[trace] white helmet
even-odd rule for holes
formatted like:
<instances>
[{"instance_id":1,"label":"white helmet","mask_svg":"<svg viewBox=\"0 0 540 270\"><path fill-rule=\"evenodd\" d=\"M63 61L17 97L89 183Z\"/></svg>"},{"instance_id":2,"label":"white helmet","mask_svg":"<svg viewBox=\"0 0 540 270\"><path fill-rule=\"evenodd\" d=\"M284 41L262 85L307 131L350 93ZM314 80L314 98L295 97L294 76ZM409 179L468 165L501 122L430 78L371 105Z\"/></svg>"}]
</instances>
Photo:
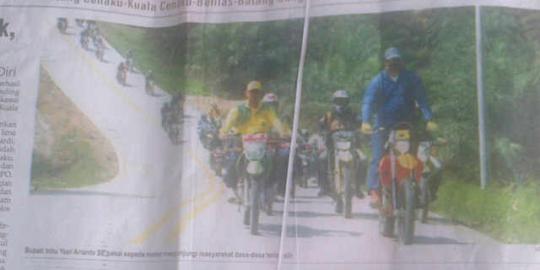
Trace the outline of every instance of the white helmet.
<instances>
[{"instance_id":1,"label":"white helmet","mask_svg":"<svg viewBox=\"0 0 540 270\"><path fill-rule=\"evenodd\" d=\"M276 102L276 103L278 102L278 98L276 94L272 93L269 93L265 94L262 100L262 102L267 103L271 103Z\"/></svg>"}]
</instances>

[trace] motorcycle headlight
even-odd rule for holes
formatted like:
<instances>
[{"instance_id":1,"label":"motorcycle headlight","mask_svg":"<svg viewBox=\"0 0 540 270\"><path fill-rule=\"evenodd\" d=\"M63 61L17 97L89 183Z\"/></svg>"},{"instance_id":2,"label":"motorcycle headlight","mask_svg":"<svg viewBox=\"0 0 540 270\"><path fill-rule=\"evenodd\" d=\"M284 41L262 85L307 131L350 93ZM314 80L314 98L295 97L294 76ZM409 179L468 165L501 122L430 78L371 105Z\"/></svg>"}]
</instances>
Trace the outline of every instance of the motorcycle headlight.
<instances>
[{"instance_id":1,"label":"motorcycle headlight","mask_svg":"<svg viewBox=\"0 0 540 270\"><path fill-rule=\"evenodd\" d=\"M266 144L262 143L263 144L257 143L252 143L248 144L244 144L244 152L248 160L259 160L263 159L266 151Z\"/></svg>"}]
</instances>

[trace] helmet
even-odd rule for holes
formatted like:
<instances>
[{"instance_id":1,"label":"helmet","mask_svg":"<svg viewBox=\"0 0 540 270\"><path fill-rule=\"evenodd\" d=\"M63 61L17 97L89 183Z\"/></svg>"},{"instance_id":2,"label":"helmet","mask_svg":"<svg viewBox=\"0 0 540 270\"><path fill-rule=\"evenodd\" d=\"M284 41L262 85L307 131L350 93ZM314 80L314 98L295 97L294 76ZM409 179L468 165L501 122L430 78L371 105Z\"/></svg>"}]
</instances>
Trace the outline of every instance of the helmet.
<instances>
[{"instance_id":1,"label":"helmet","mask_svg":"<svg viewBox=\"0 0 540 270\"><path fill-rule=\"evenodd\" d=\"M397 59L401 59L401 55L400 50L394 47L391 47L387 49L384 54L384 59L386 60Z\"/></svg>"},{"instance_id":2,"label":"helmet","mask_svg":"<svg viewBox=\"0 0 540 270\"><path fill-rule=\"evenodd\" d=\"M273 102L277 103L278 102L278 98L276 94L272 93L269 93L265 94L262 100L262 102L269 103L275 103Z\"/></svg>"},{"instance_id":3,"label":"helmet","mask_svg":"<svg viewBox=\"0 0 540 270\"><path fill-rule=\"evenodd\" d=\"M260 81L251 81L247 84L246 89L247 91L256 90L256 89L261 90L262 90L262 85Z\"/></svg>"},{"instance_id":4,"label":"helmet","mask_svg":"<svg viewBox=\"0 0 540 270\"><path fill-rule=\"evenodd\" d=\"M340 112L344 110L347 106L350 98L348 92L345 90L339 90L333 93L332 102L333 103L336 109L336 111Z\"/></svg>"}]
</instances>

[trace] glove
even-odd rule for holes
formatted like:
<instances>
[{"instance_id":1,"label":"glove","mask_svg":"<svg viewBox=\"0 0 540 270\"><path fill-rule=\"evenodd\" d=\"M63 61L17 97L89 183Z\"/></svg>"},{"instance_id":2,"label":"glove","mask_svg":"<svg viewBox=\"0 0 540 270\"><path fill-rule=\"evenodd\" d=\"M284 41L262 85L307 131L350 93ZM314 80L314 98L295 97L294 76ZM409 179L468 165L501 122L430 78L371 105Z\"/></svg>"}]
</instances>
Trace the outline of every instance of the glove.
<instances>
[{"instance_id":1,"label":"glove","mask_svg":"<svg viewBox=\"0 0 540 270\"><path fill-rule=\"evenodd\" d=\"M371 125L368 123L362 123L360 130L362 133L367 134L371 134L373 133L373 129Z\"/></svg>"},{"instance_id":2,"label":"glove","mask_svg":"<svg viewBox=\"0 0 540 270\"><path fill-rule=\"evenodd\" d=\"M426 130L430 132L436 131L438 129L438 125L434 122L432 121L428 121L426 126Z\"/></svg>"}]
</instances>

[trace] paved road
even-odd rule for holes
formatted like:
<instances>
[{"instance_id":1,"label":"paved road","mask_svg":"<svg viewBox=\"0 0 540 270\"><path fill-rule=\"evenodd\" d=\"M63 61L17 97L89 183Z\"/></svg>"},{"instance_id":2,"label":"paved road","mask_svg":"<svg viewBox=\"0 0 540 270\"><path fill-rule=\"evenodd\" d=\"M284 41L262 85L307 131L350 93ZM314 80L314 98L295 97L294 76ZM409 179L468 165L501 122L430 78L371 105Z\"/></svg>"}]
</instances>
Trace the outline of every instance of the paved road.
<instances>
[{"instance_id":1,"label":"paved road","mask_svg":"<svg viewBox=\"0 0 540 270\"><path fill-rule=\"evenodd\" d=\"M181 146L172 145L160 127L159 108L168 96L150 97L145 94L141 75L131 74L127 78L132 87L120 87L114 79L116 66L122 57L111 48L106 51L107 64L97 61L92 54L79 48L77 35L61 35L52 28L44 65L56 83L111 141L119 157L120 171L117 177L108 183L92 187L65 192L33 194L29 201L28 223L39 219L39 225L29 227L26 245L30 247L56 247L145 253L144 257L111 256L47 254L29 255L26 269L276 269L282 222L281 212L274 216L261 215L261 235L251 236L241 222L239 207L227 202L230 193L206 165L208 155L196 137L196 123L199 113L194 107L187 107L184 134L185 143ZM368 208L365 200L354 199L353 219L345 220L333 213L334 206L331 199L316 197L317 190L313 187L298 190L296 198L291 202L283 253L287 256L281 269L539 269L540 258L529 248L499 244L488 237L439 217L432 218L428 224L418 224L414 244L410 246L400 246L394 240L378 236L377 214ZM278 200L274 209L283 209L283 202ZM536 260L537 265L530 265L531 260ZM468 264L471 260L479 263Z\"/></svg>"}]
</instances>

